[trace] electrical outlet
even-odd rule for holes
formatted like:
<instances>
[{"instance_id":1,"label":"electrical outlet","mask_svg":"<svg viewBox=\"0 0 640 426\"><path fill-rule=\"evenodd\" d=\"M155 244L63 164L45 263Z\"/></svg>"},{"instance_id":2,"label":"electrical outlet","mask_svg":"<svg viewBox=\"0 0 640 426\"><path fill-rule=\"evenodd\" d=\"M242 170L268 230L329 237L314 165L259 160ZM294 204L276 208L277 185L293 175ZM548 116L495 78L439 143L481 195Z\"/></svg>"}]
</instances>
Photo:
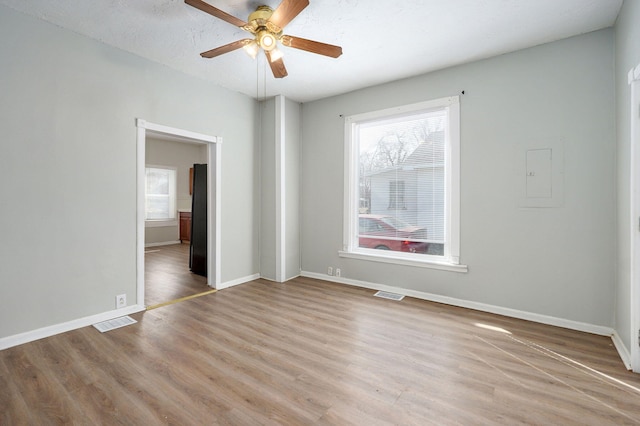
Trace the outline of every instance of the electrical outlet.
<instances>
[{"instance_id":1,"label":"electrical outlet","mask_svg":"<svg viewBox=\"0 0 640 426\"><path fill-rule=\"evenodd\" d=\"M126 299L126 294L116 295L116 308L122 308L126 307L127 304Z\"/></svg>"},{"instance_id":2,"label":"electrical outlet","mask_svg":"<svg viewBox=\"0 0 640 426\"><path fill-rule=\"evenodd\" d=\"M340 268L336 268L335 271L335 275L336 277L340 277L341 275L341 270Z\"/></svg>"},{"instance_id":3,"label":"electrical outlet","mask_svg":"<svg viewBox=\"0 0 640 426\"><path fill-rule=\"evenodd\" d=\"M327 270L327 274L329 275L333 275L333 267L329 266Z\"/></svg>"}]
</instances>

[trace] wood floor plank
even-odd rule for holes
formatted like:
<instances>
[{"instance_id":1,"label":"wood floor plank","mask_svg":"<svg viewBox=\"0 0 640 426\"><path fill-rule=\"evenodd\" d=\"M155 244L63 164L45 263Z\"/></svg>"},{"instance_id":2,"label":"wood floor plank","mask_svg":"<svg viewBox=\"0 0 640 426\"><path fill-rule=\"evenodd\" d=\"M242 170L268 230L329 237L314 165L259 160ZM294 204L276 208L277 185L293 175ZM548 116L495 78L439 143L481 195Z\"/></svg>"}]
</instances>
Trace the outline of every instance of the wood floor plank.
<instances>
[{"instance_id":1,"label":"wood floor plank","mask_svg":"<svg viewBox=\"0 0 640 426\"><path fill-rule=\"evenodd\" d=\"M207 278L193 273L189 269L189 243L184 243L148 248L145 252L145 306L151 306L210 290L207 284Z\"/></svg>"},{"instance_id":2,"label":"wood floor plank","mask_svg":"<svg viewBox=\"0 0 640 426\"><path fill-rule=\"evenodd\" d=\"M626 371L608 338L410 298L397 302L372 297L374 291L301 277L282 285L260 280L135 315L139 323L101 334L91 326L0 351L0 425L45 424L112 424L145 425L153 424L278 425L352 425L587 424L640 424L640 376Z\"/></svg>"}]
</instances>

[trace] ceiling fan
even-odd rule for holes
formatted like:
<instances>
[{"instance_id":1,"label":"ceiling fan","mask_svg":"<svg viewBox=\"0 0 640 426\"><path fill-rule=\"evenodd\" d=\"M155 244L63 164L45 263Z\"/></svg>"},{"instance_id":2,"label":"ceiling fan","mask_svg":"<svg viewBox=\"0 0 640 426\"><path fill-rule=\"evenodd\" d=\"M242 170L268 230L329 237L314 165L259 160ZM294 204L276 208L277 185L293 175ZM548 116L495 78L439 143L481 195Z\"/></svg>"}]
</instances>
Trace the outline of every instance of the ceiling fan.
<instances>
[{"instance_id":1,"label":"ceiling fan","mask_svg":"<svg viewBox=\"0 0 640 426\"><path fill-rule=\"evenodd\" d=\"M185 0L185 3L232 24L252 34L254 39L248 38L236 41L199 54L204 58L211 58L242 48L254 58L262 48L267 58L274 77L282 78L288 75L282 59L283 54L277 47L278 41L285 46L303 50L314 53L336 58L342 54L342 47L283 34L283 28L310 4L308 0L283 0L278 7L274 10L267 6L258 6L256 10L249 15L247 23L201 0Z\"/></svg>"}]
</instances>

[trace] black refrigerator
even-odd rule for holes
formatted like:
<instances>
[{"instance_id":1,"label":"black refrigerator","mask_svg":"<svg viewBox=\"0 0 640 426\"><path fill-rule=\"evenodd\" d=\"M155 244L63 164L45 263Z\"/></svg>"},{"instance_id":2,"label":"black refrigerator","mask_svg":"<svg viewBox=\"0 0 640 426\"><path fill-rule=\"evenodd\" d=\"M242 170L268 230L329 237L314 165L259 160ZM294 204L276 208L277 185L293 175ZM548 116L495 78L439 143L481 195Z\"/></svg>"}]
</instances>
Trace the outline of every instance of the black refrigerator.
<instances>
[{"instance_id":1,"label":"black refrigerator","mask_svg":"<svg viewBox=\"0 0 640 426\"><path fill-rule=\"evenodd\" d=\"M194 164L192 188L191 232L189 265L191 272L207 277L207 164Z\"/></svg>"}]
</instances>

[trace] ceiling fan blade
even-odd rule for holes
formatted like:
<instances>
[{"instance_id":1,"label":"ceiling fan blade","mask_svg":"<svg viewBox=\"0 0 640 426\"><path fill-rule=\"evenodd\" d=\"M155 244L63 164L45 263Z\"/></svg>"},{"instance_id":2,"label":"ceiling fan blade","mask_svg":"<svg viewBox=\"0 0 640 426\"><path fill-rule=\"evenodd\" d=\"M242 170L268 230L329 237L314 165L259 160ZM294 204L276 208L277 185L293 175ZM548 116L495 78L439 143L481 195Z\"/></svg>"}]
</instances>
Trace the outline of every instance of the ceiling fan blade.
<instances>
[{"instance_id":1,"label":"ceiling fan blade","mask_svg":"<svg viewBox=\"0 0 640 426\"><path fill-rule=\"evenodd\" d=\"M342 48L339 46L332 45L311 40L287 35L283 35L281 39L282 45L307 51L313 53L319 54L335 58L339 57L342 53Z\"/></svg>"},{"instance_id":2,"label":"ceiling fan blade","mask_svg":"<svg viewBox=\"0 0 640 426\"><path fill-rule=\"evenodd\" d=\"M243 47L252 41L251 39L242 39L213 49L199 54L204 58L212 58L238 49Z\"/></svg>"},{"instance_id":3,"label":"ceiling fan blade","mask_svg":"<svg viewBox=\"0 0 640 426\"><path fill-rule=\"evenodd\" d=\"M232 24L233 25L240 27L247 25L246 22L227 13L201 0L185 0L185 3L191 6L201 10L207 13Z\"/></svg>"},{"instance_id":4,"label":"ceiling fan blade","mask_svg":"<svg viewBox=\"0 0 640 426\"><path fill-rule=\"evenodd\" d=\"M282 29L292 20L305 8L309 5L309 0L283 0L273 13L269 19L270 22Z\"/></svg>"},{"instance_id":5,"label":"ceiling fan blade","mask_svg":"<svg viewBox=\"0 0 640 426\"><path fill-rule=\"evenodd\" d=\"M288 73L284 64L282 58L280 58L274 61L271 60L271 55L269 51L265 51L266 56L267 58L273 74L275 78L280 78L287 77Z\"/></svg>"}]
</instances>

